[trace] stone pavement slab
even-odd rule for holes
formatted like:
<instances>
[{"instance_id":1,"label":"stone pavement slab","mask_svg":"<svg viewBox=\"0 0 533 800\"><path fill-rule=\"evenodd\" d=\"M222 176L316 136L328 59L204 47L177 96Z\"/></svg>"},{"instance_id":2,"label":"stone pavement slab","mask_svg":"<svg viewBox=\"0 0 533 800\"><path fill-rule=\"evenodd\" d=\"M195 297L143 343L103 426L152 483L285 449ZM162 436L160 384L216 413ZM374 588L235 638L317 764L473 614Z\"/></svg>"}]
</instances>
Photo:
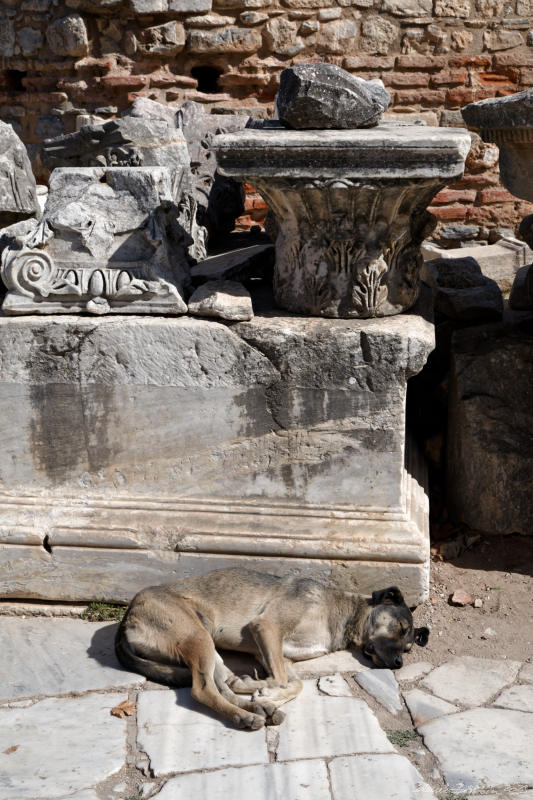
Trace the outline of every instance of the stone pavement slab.
<instances>
[{"instance_id":1,"label":"stone pavement slab","mask_svg":"<svg viewBox=\"0 0 533 800\"><path fill-rule=\"evenodd\" d=\"M530 712L533 712L533 685L517 685L504 690L496 700L492 704L493 706Z\"/></svg>"},{"instance_id":2,"label":"stone pavement slab","mask_svg":"<svg viewBox=\"0 0 533 800\"><path fill-rule=\"evenodd\" d=\"M533 683L533 663L526 663L522 668L519 674L519 679L524 682Z\"/></svg>"},{"instance_id":3,"label":"stone pavement slab","mask_svg":"<svg viewBox=\"0 0 533 800\"><path fill-rule=\"evenodd\" d=\"M126 721L112 716L110 710L125 698L122 694L95 694L75 698L52 698L39 701L27 708L0 709L0 800L54 800L90 788L120 769L126 761Z\"/></svg>"},{"instance_id":4,"label":"stone pavement slab","mask_svg":"<svg viewBox=\"0 0 533 800\"><path fill-rule=\"evenodd\" d=\"M364 701L352 697L300 696L284 707L287 717L279 729L279 742L277 750L277 760L281 761L306 758L329 757L339 755L359 753L379 753L394 752L394 749L372 712Z\"/></svg>"},{"instance_id":5,"label":"stone pavement slab","mask_svg":"<svg viewBox=\"0 0 533 800\"><path fill-rule=\"evenodd\" d=\"M520 662L503 660L483 659L471 657L460 657L452 660L435 669L421 682L421 687L428 689L439 697L452 703L459 703L466 706L476 706L483 705L508 684L515 680L520 668Z\"/></svg>"},{"instance_id":6,"label":"stone pavement slab","mask_svg":"<svg viewBox=\"0 0 533 800\"><path fill-rule=\"evenodd\" d=\"M447 784L453 792L466 792L481 788L489 789L514 784L533 784L533 760L532 756L533 728L533 715L521 711L487 708L476 708L456 714L445 716L418 727L419 733L423 736L425 745L432 751L439 761Z\"/></svg>"},{"instance_id":7,"label":"stone pavement slab","mask_svg":"<svg viewBox=\"0 0 533 800\"><path fill-rule=\"evenodd\" d=\"M412 718L415 725L422 725L431 720L445 715L459 711L458 707L449 703L448 702L415 688L408 692L404 692L403 696Z\"/></svg>"},{"instance_id":8,"label":"stone pavement slab","mask_svg":"<svg viewBox=\"0 0 533 800\"><path fill-rule=\"evenodd\" d=\"M408 759L397 754L388 755L366 755L336 758L329 763L333 800L435 800L434 793Z\"/></svg>"},{"instance_id":9,"label":"stone pavement slab","mask_svg":"<svg viewBox=\"0 0 533 800\"><path fill-rule=\"evenodd\" d=\"M155 776L176 772L183 772L220 767L267 763L268 759L265 729L245 732L234 727L206 707L193 700L189 689L144 691L139 695L137 720L138 724L138 745L149 757L152 770Z\"/></svg>"},{"instance_id":10,"label":"stone pavement slab","mask_svg":"<svg viewBox=\"0 0 533 800\"><path fill-rule=\"evenodd\" d=\"M476 795L474 800L533 800L533 790L528 790L524 791L519 791L507 793L489 794Z\"/></svg>"},{"instance_id":11,"label":"stone pavement slab","mask_svg":"<svg viewBox=\"0 0 533 800\"><path fill-rule=\"evenodd\" d=\"M400 697L398 684L392 670L388 669L373 669L365 672L355 673L354 678L361 687L372 696L392 714L395 714L402 709L402 705Z\"/></svg>"},{"instance_id":12,"label":"stone pavement slab","mask_svg":"<svg viewBox=\"0 0 533 800\"><path fill-rule=\"evenodd\" d=\"M343 696L352 697L353 694L346 680L339 674L334 674L336 675L325 676L318 679L318 686L321 692L330 696Z\"/></svg>"},{"instance_id":13,"label":"stone pavement slab","mask_svg":"<svg viewBox=\"0 0 533 800\"><path fill-rule=\"evenodd\" d=\"M39 618L2 618L0 626L0 702L20 697L60 695L143 684L145 677L125 671L116 659L113 642L117 624L93 623L64 618L43 619Z\"/></svg>"},{"instance_id":14,"label":"stone pavement slab","mask_svg":"<svg viewBox=\"0 0 533 800\"><path fill-rule=\"evenodd\" d=\"M161 791L154 797L158 800L176 800L180 798L193 800L236 800L252 797L256 800L276 800L283 798L287 800L331 800L327 768L325 762L319 760L296 761L289 764L266 764L183 775L169 780Z\"/></svg>"},{"instance_id":15,"label":"stone pavement slab","mask_svg":"<svg viewBox=\"0 0 533 800\"><path fill-rule=\"evenodd\" d=\"M338 672L338 673L370 670L371 664L362 654L355 650L351 651L346 650L332 653L314 659L310 659L293 663L292 668L296 675L301 678L306 677L310 678L330 675Z\"/></svg>"},{"instance_id":16,"label":"stone pavement slab","mask_svg":"<svg viewBox=\"0 0 533 800\"><path fill-rule=\"evenodd\" d=\"M417 680L427 674L434 669L434 665L428 662L414 662L416 663L405 664L401 669L396 671L395 674L397 681L404 682Z\"/></svg>"}]
</instances>

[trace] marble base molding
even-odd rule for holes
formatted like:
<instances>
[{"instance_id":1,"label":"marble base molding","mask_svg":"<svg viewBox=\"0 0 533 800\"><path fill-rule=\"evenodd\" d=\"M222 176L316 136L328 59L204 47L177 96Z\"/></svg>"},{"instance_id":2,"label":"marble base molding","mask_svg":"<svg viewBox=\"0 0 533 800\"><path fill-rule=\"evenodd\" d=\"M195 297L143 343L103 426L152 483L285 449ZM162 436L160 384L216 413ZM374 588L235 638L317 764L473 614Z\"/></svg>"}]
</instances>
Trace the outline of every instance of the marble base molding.
<instances>
[{"instance_id":1,"label":"marble base molding","mask_svg":"<svg viewBox=\"0 0 533 800\"><path fill-rule=\"evenodd\" d=\"M0 317L0 427L4 449L0 467L0 593L2 597L72 601L92 600L126 601L143 586L227 565L241 564L281 573L312 575L366 592L398 582L412 605L427 597L429 572L428 508L423 466L405 438L405 403L407 380L422 368L433 345L433 327L420 312L378 320L354 321L297 317L275 310L232 325L186 317Z\"/></svg>"}]
</instances>

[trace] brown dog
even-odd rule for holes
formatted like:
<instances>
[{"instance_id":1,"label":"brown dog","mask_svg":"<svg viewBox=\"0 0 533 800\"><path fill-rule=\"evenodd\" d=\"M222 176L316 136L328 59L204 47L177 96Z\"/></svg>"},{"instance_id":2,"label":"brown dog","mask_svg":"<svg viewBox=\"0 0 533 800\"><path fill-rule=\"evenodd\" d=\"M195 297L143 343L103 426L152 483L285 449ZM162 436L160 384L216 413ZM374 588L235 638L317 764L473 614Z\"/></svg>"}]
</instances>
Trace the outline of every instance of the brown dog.
<instances>
[{"instance_id":1,"label":"brown dog","mask_svg":"<svg viewBox=\"0 0 533 800\"><path fill-rule=\"evenodd\" d=\"M285 716L277 707L294 697L301 691L301 682L293 675L288 662L309 659L354 645L360 648L378 666L397 668L402 666L402 652L410 650L414 641L425 646L429 633L427 628L414 629L412 616L397 586L374 592L371 599L349 592L329 588L312 579L285 578L241 568L215 570L204 575L144 589L134 597L119 627L116 639L116 654L124 666L153 680L175 686L191 685L193 697L230 719L240 728L257 729L266 724L279 724ZM215 647L254 654L269 674L265 680L235 676L224 664ZM242 694L254 695L252 700L241 698Z\"/></svg>"}]
</instances>

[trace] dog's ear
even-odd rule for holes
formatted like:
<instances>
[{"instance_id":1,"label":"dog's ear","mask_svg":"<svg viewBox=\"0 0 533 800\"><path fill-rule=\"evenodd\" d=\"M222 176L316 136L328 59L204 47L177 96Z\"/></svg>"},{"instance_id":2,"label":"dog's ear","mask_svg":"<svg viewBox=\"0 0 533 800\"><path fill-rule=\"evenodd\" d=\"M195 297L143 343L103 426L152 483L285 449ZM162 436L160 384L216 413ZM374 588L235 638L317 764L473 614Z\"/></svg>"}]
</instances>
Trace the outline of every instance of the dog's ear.
<instances>
[{"instance_id":1,"label":"dog's ear","mask_svg":"<svg viewBox=\"0 0 533 800\"><path fill-rule=\"evenodd\" d=\"M428 627L424 626L424 627L415 628L414 635L414 640L416 644L422 647L426 646L428 641L430 632Z\"/></svg>"},{"instance_id":2,"label":"dog's ear","mask_svg":"<svg viewBox=\"0 0 533 800\"><path fill-rule=\"evenodd\" d=\"M386 589L374 591L372 594L372 605L379 605L385 603L389 603L397 605L401 605L404 604L404 599L402 594L398 587L394 586Z\"/></svg>"}]
</instances>

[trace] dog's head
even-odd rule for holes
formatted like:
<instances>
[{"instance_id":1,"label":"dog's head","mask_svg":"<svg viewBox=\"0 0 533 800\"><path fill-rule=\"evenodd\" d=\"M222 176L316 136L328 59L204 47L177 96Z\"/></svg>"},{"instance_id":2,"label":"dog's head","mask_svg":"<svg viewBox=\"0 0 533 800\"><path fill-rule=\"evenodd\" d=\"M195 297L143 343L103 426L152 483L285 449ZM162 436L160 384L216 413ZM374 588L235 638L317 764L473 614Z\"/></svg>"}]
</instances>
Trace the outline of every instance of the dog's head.
<instances>
[{"instance_id":1,"label":"dog's head","mask_svg":"<svg viewBox=\"0 0 533 800\"><path fill-rule=\"evenodd\" d=\"M400 668L403 664L402 653L409 651L414 643L424 647L427 643L430 630L426 627L414 628L412 615L398 587L390 587L373 592L370 603L372 607L364 625L362 647L363 653L372 660L376 666L394 669Z\"/></svg>"}]
</instances>

